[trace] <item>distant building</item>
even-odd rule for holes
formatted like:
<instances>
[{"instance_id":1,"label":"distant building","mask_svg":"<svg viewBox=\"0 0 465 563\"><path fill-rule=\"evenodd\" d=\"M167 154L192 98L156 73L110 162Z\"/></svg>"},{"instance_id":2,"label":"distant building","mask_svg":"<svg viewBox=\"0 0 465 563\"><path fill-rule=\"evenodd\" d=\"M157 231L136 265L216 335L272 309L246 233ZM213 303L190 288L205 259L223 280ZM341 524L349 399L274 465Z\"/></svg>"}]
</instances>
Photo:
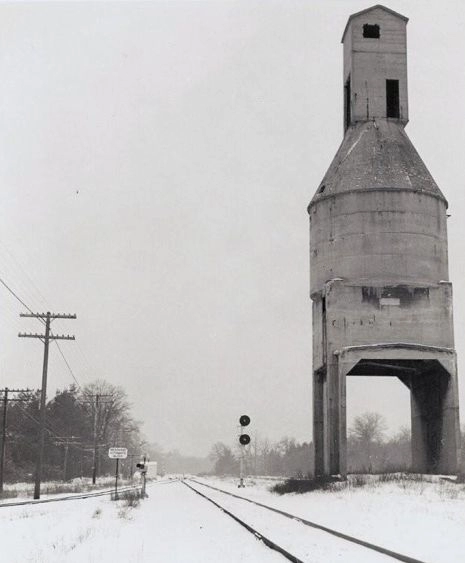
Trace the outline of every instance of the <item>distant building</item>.
<instances>
[{"instance_id":1,"label":"distant building","mask_svg":"<svg viewBox=\"0 0 465 563\"><path fill-rule=\"evenodd\" d=\"M408 115L406 27L407 18L383 6L377 5L350 16L342 37L344 48L344 139L309 206L310 230L311 297L313 301L313 366L315 474L346 474L346 376L397 376L410 391L411 405L413 469L423 472L453 473L458 470L460 447L457 377L452 318L452 289L448 276L446 200L404 131Z\"/></svg>"}]
</instances>

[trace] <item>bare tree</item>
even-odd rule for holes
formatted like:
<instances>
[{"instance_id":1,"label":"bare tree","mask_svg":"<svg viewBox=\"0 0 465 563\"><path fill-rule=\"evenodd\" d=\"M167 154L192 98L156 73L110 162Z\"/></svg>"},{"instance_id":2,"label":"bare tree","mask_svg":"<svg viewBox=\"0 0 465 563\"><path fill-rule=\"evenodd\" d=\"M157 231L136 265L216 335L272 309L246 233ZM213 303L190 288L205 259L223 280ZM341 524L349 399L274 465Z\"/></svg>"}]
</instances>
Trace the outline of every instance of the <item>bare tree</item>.
<instances>
[{"instance_id":1,"label":"bare tree","mask_svg":"<svg viewBox=\"0 0 465 563\"><path fill-rule=\"evenodd\" d=\"M378 413L372 412L367 412L355 418L352 426L349 431L350 437L358 445L363 457L363 465L368 472L372 472L373 468L373 453L377 445L383 442L385 432L387 428L386 422L383 416Z\"/></svg>"},{"instance_id":2,"label":"bare tree","mask_svg":"<svg viewBox=\"0 0 465 563\"><path fill-rule=\"evenodd\" d=\"M349 432L356 439L365 442L380 442L384 439L384 434L387 428L386 422L383 416L375 412L366 412L354 419L354 423Z\"/></svg>"},{"instance_id":3,"label":"bare tree","mask_svg":"<svg viewBox=\"0 0 465 563\"><path fill-rule=\"evenodd\" d=\"M119 445L123 444L131 450L138 449L140 444L139 423L132 418L126 393L122 387L116 386L104 380L98 380L86 385L82 392L82 398L88 406L90 420L95 420L95 439L97 444L103 444L107 447L113 445ZM108 469L108 461L106 456L98 456L105 469ZM97 395L100 400L96 400Z\"/></svg>"}]
</instances>

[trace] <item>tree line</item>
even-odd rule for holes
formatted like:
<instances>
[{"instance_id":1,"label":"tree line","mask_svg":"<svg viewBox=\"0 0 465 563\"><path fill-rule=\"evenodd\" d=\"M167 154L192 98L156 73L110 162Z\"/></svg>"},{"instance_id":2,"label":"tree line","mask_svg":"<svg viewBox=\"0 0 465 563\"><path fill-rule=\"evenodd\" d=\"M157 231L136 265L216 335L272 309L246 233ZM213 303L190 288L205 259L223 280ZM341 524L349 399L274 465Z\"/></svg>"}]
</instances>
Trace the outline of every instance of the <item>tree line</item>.
<instances>
[{"instance_id":1,"label":"tree line","mask_svg":"<svg viewBox=\"0 0 465 563\"><path fill-rule=\"evenodd\" d=\"M274 444L267 439L254 439L241 453L240 446L233 448L222 442L217 442L213 446L209 457L213 464L212 473L218 475L238 475L241 454L244 456L244 472L249 475L277 476L303 478L313 476L314 464L314 451L312 442L298 442L292 438L284 438ZM391 438L386 435L387 425L383 416L378 413L368 412L356 417L348 432L347 451L348 473L376 473L398 471L408 471L411 467L411 438L409 429L403 428Z\"/></svg>"},{"instance_id":2,"label":"tree line","mask_svg":"<svg viewBox=\"0 0 465 563\"><path fill-rule=\"evenodd\" d=\"M394 436L386 437L387 423L383 416L375 412L367 412L356 417L348 432L347 457L348 473L383 473L401 471L407 471L411 469L411 430L403 426Z\"/></svg>"},{"instance_id":3,"label":"tree line","mask_svg":"<svg viewBox=\"0 0 465 563\"><path fill-rule=\"evenodd\" d=\"M298 443L295 439L285 437L274 444L267 439L253 439L249 445L244 447L243 452L239 450L240 446L235 450L220 441L213 445L209 458L214 463L212 472L217 475L237 475L239 471L240 458L243 454L245 474L265 476L288 476L303 477L309 475L313 470L313 446L311 442Z\"/></svg>"},{"instance_id":4,"label":"tree line","mask_svg":"<svg viewBox=\"0 0 465 563\"><path fill-rule=\"evenodd\" d=\"M126 393L122 388L100 379L81 388L73 385L62 390L57 390L55 396L46 403L46 428L44 452L44 461L42 473L44 480L67 480L77 477L92 476L94 462L94 450L97 451L96 462L96 471L97 475L113 472L114 460L108 459L107 451L110 446L125 446L133 455L122 463L122 472L129 475L134 464L138 462L141 451L140 424L133 418ZM4 474L5 481L31 481L34 476L38 450L40 390L29 393L21 393L7 404Z\"/></svg>"}]
</instances>

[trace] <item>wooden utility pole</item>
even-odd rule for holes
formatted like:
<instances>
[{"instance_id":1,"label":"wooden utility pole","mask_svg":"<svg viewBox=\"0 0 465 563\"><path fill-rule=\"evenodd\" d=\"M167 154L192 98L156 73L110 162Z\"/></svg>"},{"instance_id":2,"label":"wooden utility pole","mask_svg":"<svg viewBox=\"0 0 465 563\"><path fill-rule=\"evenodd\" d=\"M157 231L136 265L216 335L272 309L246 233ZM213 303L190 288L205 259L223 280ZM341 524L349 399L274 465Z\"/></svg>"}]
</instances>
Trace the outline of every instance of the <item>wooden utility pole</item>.
<instances>
[{"instance_id":1,"label":"wooden utility pole","mask_svg":"<svg viewBox=\"0 0 465 563\"><path fill-rule=\"evenodd\" d=\"M88 401L81 401L84 403L91 403L93 406L93 456L92 479L92 484L95 485L96 483L97 472L98 452L99 445L98 442L98 415L99 405L113 402L111 401L100 400L112 396L109 394L96 393L95 395L88 395L91 399Z\"/></svg>"},{"instance_id":2,"label":"wooden utility pole","mask_svg":"<svg viewBox=\"0 0 465 563\"><path fill-rule=\"evenodd\" d=\"M33 392L29 389L10 389L6 387L2 390L0 390L3 394L3 400L2 433L2 440L0 454L0 493L3 492L4 476L5 449L6 443L7 412L8 401L22 401L23 399L14 398L16 399L9 398L9 393L28 393Z\"/></svg>"},{"instance_id":3,"label":"wooden utility pole","mask_svg":"<svg viewBox=\"0 0 465 563\"><path fill-rule=\"evenodd\" d=\"M51 322L56 319L77 319L75 314L48 313L21 313L19 317L25 317L41 319L45 324L45 335L28 333L19 333L18 337L33 338L40 339L44 344L44 352L40 408L40 419L38 452L36 469L34 495L34 499L39 499L44 448L46 413L46 394L49 347L50 340L75 340L75 336L63 335L55 335L51 334L50 329Z\"/></svg>"},{"instance_id":4,"label":"wooden utility pole","mask_svg":"<svg viewBox=\"0 0 465 563\"><path fill-rule=\"evenodd\" d=\"M67 474L68 456L69 446L77 446L81 441L80 437L70 436L68 437L57 437L54 442L56 446L63 446L64 448L63 474L63 481L66 481Z\"/></svg>"},{"instance_id":5,"label":"wooden utility pole","mask_svg":"<svg viewBox=\"0 0 465 563\"><path fill-rule=\"evenodd\" d=\"M97 435L97 422L99 402L99 394L96 394L95 399L94 411L93 430L93 455L92 478L92 484L94 485L96 484L97 468L97 442L98 444Z\"/></svg>"}]
</instances>

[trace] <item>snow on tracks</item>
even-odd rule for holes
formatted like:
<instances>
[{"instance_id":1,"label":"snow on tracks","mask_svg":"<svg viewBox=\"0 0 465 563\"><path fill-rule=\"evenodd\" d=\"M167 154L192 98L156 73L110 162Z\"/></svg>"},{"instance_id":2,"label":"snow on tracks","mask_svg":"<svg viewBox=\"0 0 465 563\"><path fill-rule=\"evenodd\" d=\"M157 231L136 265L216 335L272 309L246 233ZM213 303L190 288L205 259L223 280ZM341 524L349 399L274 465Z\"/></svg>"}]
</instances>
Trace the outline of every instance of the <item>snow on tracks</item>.
<instances>
[{"instance_id":1,"label":"snow on tracks","mask_svg":"<svg viewBox=\"0 0 465 563\"><path fill-rule=\"evenodd\" d=\"M287 547L278 549L285 555L290 553L286 550L294 548L294 553L298 547L299 556L304 561L327 561L337 557L347 561L353 561L371 563L396 560L405 563L424 563L419 560L384 548L345 534L277 509L196 480L190 478L189 482L210 489L209 496L202 494L196 487L190 487L224 510L234 518L244 524L243 517L247 522L252 530L257 525L268 534L271 532L273 538ZM302 561L294 555L287 558L293 561ZM273 513L274 518L267 514L263 515L265 510ZM328 533L341 541L334 541L334 538L328 538ZM302 527L307 526L306 534ZM221 504L215 502L219 498ZM282 517L288 521L284 523Z\"/></svg>"},{"instance_id":2,"label":"snow on tracks","mask_svg":"<svg viewBox=\"0 0 465 563\"><path fill-rule=\"evenodd\" d=\"M276 551L294 563L304 563L304 562L265 536L261 534L255 529L243 520L239 518L206 495L202 493L195 488L184 481L182 481L186 486L213 504L223 512L232 518L251 533L258 539L262 541L268 547Z\"/></svg>"}]
</instances>

